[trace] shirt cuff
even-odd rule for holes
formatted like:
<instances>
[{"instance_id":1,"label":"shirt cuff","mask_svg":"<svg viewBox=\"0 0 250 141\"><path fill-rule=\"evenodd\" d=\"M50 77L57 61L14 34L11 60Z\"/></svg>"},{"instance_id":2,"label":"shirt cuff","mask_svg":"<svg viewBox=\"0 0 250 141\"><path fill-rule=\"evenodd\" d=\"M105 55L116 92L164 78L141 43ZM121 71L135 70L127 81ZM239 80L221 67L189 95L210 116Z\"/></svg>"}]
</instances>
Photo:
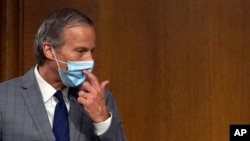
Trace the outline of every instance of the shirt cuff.
<instances>
[{"instance_id":1,"label":"shirt cuff","mask_svg":"<svg viewBox=\"0 0 250 141\"><path fill-rule=\"evenodd\" d=\"M112 113L110 111L110 117L106 120L102 122L98 123L93 123L94 125L96 135L100 136L101 135L107 131L111 124L112 117Z\"/></svg>"}]
</instances>

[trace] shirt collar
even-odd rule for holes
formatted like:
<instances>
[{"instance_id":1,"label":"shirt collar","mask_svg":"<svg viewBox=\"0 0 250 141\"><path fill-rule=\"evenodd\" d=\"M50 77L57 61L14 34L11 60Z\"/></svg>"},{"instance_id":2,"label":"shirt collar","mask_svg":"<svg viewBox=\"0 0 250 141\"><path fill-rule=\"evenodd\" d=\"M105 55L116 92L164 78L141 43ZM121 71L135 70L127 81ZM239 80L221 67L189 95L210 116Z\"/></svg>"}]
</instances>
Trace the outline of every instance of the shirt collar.
<instances>
[{"instance_id":1,"label":"shirt collar","mask_svg":"<svg viewBox=\"0 0 250 141\"><path fill-rule=\"evenodd\" d=\"M39 86L43 99L44 102L47 102L52 96L53 98L53 96L57 90L53 87L47 82L42 78L38 71L38 66L37 64L34 70L35 76L37 80ZM67 99L68 94L68 90L69 88L67 87L63 90L62 91L64 98L65 102L68 102L68 97Z\"/></svg>"}]
</instances>

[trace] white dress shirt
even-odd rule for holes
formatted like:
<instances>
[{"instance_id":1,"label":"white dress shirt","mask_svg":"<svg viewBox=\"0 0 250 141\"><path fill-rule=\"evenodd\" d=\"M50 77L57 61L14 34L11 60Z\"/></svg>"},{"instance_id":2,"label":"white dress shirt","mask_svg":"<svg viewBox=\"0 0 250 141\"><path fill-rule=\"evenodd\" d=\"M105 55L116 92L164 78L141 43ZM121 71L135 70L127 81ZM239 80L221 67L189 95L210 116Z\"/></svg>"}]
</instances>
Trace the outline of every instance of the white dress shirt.
<instances>
[{"instance_id":1,"label":"white dress shirt","mask_svg":"<svg viewBox=\"0 0 250 141\"><path fill-rule=\"evenodd\" d=\"M47 112L51 127L53 126L53 121L55 108L57 103L57 99L53 96L56 92L57 90L54 88L41 77L37 69L37 65L34 70L36 79L37 79L38 84L42 95L45 106ZM100 135L107 131L111 123L112 116L111 112L110 114L111 116L106 120L100 123L93 123L95 128L95 133L98 135ZM68 98L68 92L69 88L67 87L63 90L62 91L64 100L68 111L69 111L70 104Z\"/></svg>"}]
</instances>

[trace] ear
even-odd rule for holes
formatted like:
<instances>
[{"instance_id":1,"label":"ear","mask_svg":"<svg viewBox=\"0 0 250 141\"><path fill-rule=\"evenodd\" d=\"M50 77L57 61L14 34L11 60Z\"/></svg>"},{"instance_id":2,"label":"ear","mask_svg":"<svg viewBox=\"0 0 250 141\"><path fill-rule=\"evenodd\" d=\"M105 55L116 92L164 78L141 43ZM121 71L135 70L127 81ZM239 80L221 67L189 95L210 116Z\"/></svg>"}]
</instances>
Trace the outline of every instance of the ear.
<instances>
[{"instance_id":1,"label":"ear","mask_svg":"<svg viewBox=\"0 0 250 141\"><path fill-rule=\"evenodd\" d=\"M47 59L52 60L56 59L55 58L53 52L52 47L48 42L44 42L43 45L43 49L44 55L45 55Z\"/></svg>"}]
</instances>

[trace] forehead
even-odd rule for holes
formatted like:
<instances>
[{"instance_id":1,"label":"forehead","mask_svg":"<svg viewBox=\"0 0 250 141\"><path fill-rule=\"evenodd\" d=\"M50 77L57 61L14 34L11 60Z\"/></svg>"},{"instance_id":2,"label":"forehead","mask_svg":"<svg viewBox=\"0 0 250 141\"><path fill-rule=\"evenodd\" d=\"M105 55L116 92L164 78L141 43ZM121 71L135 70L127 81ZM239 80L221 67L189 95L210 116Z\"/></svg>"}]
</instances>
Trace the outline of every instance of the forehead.
<instances>
[{"instance_id":1,"label":"forehead","mask_svg":"<svg viewBox=\"0 0 250 141\"><path fill-rule=\"evenodd\" d=\"M84 39L95 38L95 32L93 27L92 26L88 26L80 25L81 26L68 27L64 28L63 32L64 38L65 39L73 39L82 38Z\"/></svg>"},{"instance_id":2,"label":"forehead","mask_svg":"<svg viewBox=\"0 0 250 141\"><path fill-rule=\"evenodd\" d=\"M84 26L80 25L82 26L77 26L64 28L63 34L64 46L70 47L70 48L74 47L78 47L93 48L95 47L95 41L96 37L94 28L91 26Z\"/></svg>"}]
</instances>

